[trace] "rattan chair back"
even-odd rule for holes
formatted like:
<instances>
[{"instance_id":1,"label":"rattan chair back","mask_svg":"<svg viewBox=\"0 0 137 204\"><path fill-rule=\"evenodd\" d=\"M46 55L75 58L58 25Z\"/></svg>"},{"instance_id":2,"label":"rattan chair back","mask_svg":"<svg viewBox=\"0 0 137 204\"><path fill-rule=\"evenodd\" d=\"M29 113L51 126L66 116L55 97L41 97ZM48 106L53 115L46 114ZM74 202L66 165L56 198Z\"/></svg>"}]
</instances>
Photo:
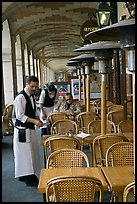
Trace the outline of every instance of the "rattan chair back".
<instances>
[{"instance_id":1,"label":"rattan chair back","mask_svg":"<svg viewBox=\"0 0 137 204\"><path fill-rule=\"evenodd\" d=\"M7 104L5 107L2 118L2 122L4 123L5 127L7 133L11 133L9 132L13 131L14 124L13 123L12 119L13 107L15 106L11 103L12 104Z\"/></svg>"},{"instance_id":2,"label":"rattan chair back","mask_svg":"<svg viewBox=\"0 0 137 204\"><path fill-rule=\"evenodd\" d=\"M102 116L100 115L101 113L101 99L96 99L92 104L94 108L94 110L97 114L98 116ZM108 100L106 100L106 109L108 113L108 108L113 105L113 102L112 102Z\"/></svg>"},{"instance_id":3,"label":"rattan chair back","mask_svg":"<svg viewBox=\"0 0 137 204\"><path fill-rule=\"evenodd\" d=\"M95 200L95 196L97 191L99 194L98 202L102 202L102 193L103 195L102 185L99 179L92 177L57 177L48 181L48 186L46 189L46 201L49 202L50 200L50 192L51 188L53 189L54 197L54 202L94 202Z\"/></svg>"},{"instance_id":4,"label":"rattan chair back","mask_svg":"<svg viewBox=\"0 0 137 204\"><path fill-rule=\"evenodd\" d=\"M66 148L78 149L82 148L81 147L80 141L73 137L69 136L61 135L57 135L59 136L52 136L46 139L43 145L44 149L44 152L46 160L47 160L49 155L55 151L58 150Z\"/></svg>"},{"instance_id":5,"label":"rattan chair back","mask_svg":"<svg viewBox=\"0 0 137 204\"><path fill-rule=\"evenodd\" d=\"M87 112L83 112L79 113L76 117L77 124L79 125L79 129L83 132L87 133L88 132L88 128L87 128L89 123L93 120L96 120L97 118L97 116L95 112L91 111Z\"/></svg>"},{"instance_id":6,"label":"rattan chair back","mask_svg":"<svg viewBox=\"0 0 137 204\"><path fill-rule=\"evenodd\" d=\"M119 133L120 132L124 133L129 132L133 132L133 120L129 119L128 120L124 120L119 123L117 127Z\"/></svg>"},{"instance_id":7,"label":"rattan chair back","mask_svg":"<svg viewBox=\"0 0 137 204\"><path fill-rule=\"evenodd\" d=\"M91 121L88 125L88 134L100 133L101 135L101 120L95 120ZM115 123L109 120L106 120L106 132L109 133L116 133L116 128Z\"/></svg>"},{"instance_id":8,"label":"rattan chair back","mask_svg":"<svg viewBox=\"0 0 137 204\"><path fill-rule=\"evenodd\" d=\"M47 118L47 119L50 123L51 125L55 122L59 120L69 119L68 118L68 117L66 113L64 112L52 112L54 113L50 113Z\"/></svg>"},{"instance_id":9,"label":"rattan chair back","mask_svg":"<svg viewBox=\"0 0 137 204\"><path fill-rule=\"evenodd\" d=\"M112 111L123 110L124 108L124 106L122 105L116 104L112 104L112 105L108 107L108 112Z\"/></svg>"},{"instance_id":10,"label":"rattan chair back","mask_svg":"<svg viewBox=\"0 0 137 204\"><path fill-rule=\"evenodd\" d=\"M67 168L74 167L89 167L89 161L87 155L83 152L81 150L69 148L68 149L64 148L66 149L62 149L54 151L53 153L49 155L47 162L47 168L58 168L63 167Z\"/></svg>"},{"instance_id":11,"label":"rattan chair back","mask_svg":"<svg viewBox=\"0 0 137 204\"><path fill-rule=\"evenodd\" d=\"M134 165L134 161L133 148L133 143L129 142L119 142L117 143L116 143L109 147L106 152L106 166L121 166Z\"/></svg>"},{"instance_id":12,"label":"rattan chair back","mask_svg":"<svg viewBox=\"0 0 137 204\"><path fill-rule=\"evenodd\" d=\"M135 181L130 183L125 187L123 194L123 202L135 202Z\"/></svg>"},{"instance_id":13,"label":"rattan chair back","mask_svg":"<svg viewBox=\"0 0 137 204\"><path fill-rule=\"evenodd\" d=\"M70 119L65 119L63 120L59 120L53 123L51 127L51 135L66 135L73 134L71 135L78 134L78 127L76 122Z\"/></svg>"},{"instance_id":14,"label":"rattan chair back","mask_svg":"<svg viewBox=\"0 0 137 204\"><path fill-rule=\"evenodd\" d=\"M107 117L108 120L110 120L115 123L116 126L122 121L124 120L124 113L123 109L119 110L113 111L108 112Z\"/></svg>"},{"instance_id":15,"label":"rattan chair back","mask_svg":"<svg viewBox=\"0 0 137 204\"><path fill-rule=\"evenodd\" d=\"M118 143L116 142L127 141L129 140L122 134L114 133L109 133L107 134L98 136L93 139L93 152L94 166L106 166L106 152L109 147L113 144Z\"/></svg>"}]
</instances>

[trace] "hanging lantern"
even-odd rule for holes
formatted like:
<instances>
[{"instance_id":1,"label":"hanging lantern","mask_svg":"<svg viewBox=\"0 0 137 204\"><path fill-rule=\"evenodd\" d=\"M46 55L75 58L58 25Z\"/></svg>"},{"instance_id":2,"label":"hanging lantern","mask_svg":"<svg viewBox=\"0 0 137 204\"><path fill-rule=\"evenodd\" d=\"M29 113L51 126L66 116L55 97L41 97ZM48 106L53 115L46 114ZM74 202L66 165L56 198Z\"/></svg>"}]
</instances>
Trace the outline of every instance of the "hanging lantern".
<instances>
[{"instance_id":1,"label":"hanging lantern","mask_svg":"<svg viewBox=\"0 0 137 204\"><path fill-rule=\"evenodd\" d=\"M111 9L109 5L105 2L100 2L102 3L99 3L96 13L98 24L98 25L100 28L106 26L108 26L110 23L110 17Z\"/></svg>"}]
</instances>

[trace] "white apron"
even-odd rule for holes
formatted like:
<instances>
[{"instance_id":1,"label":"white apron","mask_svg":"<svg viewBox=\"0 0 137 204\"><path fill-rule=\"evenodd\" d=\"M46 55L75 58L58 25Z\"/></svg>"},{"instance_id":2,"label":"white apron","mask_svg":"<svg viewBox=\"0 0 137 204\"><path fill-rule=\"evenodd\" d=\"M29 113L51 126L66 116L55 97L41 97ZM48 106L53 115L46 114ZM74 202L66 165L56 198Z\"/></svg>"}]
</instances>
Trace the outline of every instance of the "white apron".
<instances>
[{"instance_id":1,"label":"white apron","mask_svg":"<svg viewBox=\"0 0 137 204\"><path fill-rule=\"evenodd\" d=\"M31 142L23 142L25 143L19 142L18 135L18 129L14 127L13 147L14 152L15 170L15 179L16 177L20 177L22 176L34 174L36 172L40 172L41 167L40 164L40 154L39 150L38 141L35 128L34 130L29 129L30 139Z\"/></svg>"}]
</instances>

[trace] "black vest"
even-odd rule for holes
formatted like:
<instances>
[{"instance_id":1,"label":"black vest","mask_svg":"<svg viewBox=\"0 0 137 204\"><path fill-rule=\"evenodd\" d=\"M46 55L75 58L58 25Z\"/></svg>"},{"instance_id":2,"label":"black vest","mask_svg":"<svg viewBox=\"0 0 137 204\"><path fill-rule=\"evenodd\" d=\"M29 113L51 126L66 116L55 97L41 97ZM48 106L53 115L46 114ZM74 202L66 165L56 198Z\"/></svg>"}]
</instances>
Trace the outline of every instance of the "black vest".
<instances>
[{"instance_id":1,"label":"black vest","mask_svg":"<svg viewBox=\"0 0 137 204\"><path fill-rule=\"evenodd\" d=\"M54 102L57 92L57 91L56 89L55 95L52 99L51 97L50 99L48 91L49 90L45 89L45 99L43 105L45 107L53 107L54 106Z\"/></svg>"},{"instance_id":2,"label":"black vest","mask_svg":"<svg viewBox=\"0 0 137 204\"><path fill-rule=\"evenodd\" d=\"M36 105L35 102L34 98L33 96L34 105L34 109L33 109L30 98L23 89L19 94L23 94L26 100L26 106L25 115L29 117L30 118L36 119L35 118ZM17 119L16 118L15 125L15 126L19 126L26 127L31 129L35 129L35 127L33 123L27 122L24 123L20 121Z\"/></svg>"}]
</instances>

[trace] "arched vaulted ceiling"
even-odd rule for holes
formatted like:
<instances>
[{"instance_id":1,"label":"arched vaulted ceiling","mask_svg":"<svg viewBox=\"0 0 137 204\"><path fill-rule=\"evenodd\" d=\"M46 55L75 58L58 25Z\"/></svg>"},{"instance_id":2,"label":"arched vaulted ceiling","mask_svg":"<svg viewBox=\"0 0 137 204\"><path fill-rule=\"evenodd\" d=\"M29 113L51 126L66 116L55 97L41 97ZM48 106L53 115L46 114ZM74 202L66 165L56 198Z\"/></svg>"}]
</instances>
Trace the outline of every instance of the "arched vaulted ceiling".
<instances>
[{"instance_id":1,"label":"arched vaulted ceiling","mask_svg":"<svg viewBox=\"0 0 137 204\"><path fill-rule=\"evenodd\" d=\"M43 57L43 48L44 50L44 60L47 66L56 72L64 69L65 71L68 60L76 55L73 50L81 46L82 42L82 38L80 36L80 29L82 24L89 19L88 14L94 14L96 10L98 2L2 2L2 22L8 20L10 27L12 36L20 35L22 43L27 43L29 50L33 50L33 52L37 58Z\"/></svg>"}]
</instances>

